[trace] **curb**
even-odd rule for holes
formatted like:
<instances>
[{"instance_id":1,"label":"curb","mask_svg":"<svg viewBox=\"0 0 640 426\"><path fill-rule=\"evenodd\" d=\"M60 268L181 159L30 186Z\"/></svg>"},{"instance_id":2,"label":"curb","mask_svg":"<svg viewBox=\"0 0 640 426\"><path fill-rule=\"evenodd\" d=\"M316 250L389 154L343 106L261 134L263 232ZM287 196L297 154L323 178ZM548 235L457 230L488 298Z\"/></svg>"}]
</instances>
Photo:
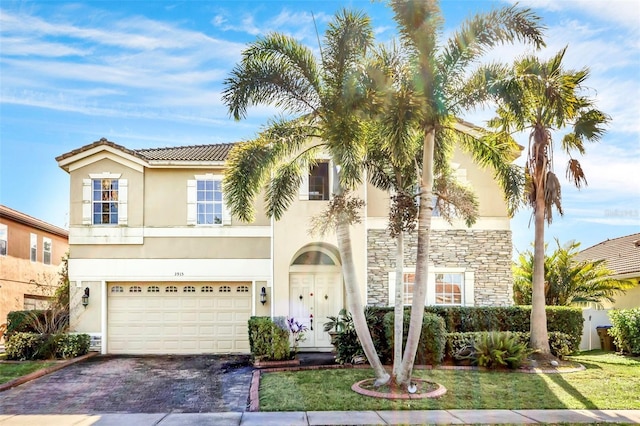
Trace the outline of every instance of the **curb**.
<instances>
[{"instance_id":1,"label":"curb","mask_svg":"<svg viewBox=\"0 0 640 426\"><path fill-rule=\"evenodd\" d=\"M19 377L6 383L0 384L0 392L7 390L43 376L61 369L76 363L98 355L98 352L91 352L87 354L76 358L70 359L55 365L42 369L33 372L24 376Z\"/></svg>"}]
</instances>

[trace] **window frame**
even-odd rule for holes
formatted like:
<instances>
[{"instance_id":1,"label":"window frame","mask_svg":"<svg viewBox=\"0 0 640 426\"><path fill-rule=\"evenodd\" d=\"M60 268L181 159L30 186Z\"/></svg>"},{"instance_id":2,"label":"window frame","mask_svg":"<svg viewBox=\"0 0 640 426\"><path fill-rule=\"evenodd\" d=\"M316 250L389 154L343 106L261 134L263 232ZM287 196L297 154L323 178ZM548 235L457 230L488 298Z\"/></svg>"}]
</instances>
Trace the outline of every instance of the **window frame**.
<instances>
[{"instance_id":1,"label":"window frame","mask_svg":"<svg viewBox=\"0 0 640 426\"><path fill-rule=\"evenodd\" d=\"M0 224L0 256L7 256L8 254L8 225L4 224Z\"/></svg>"},{"instance_id":2,"label":"window frame","mask_svg":"<svg viewBox=\"0 0 640 426\"><path fill-rule=\"evenodd\" d=\"M121 178L122 174L118 173L102 172L104 173L90 173L87 178L82 179L82 224L87 225L101 227L109 227L113 228L119 226L128 226L128 179ZM94 215L99 213L94 212L94 203L99 202L103 202L103 200L98 201L94 200L94 180L104 180L106 179L117 180L117 218L116 223L94 223Z\"/></svg>"},{"instance_id":3,"label":"window frame","mask_svg":"<svg viewBox=\"0 0 640 426\"><path fill-rule=\"evenodd\" d=\"M467 268L463 267L436 267L430 266L427 278L427 297L425 302L425 306L475 306L475 273ZM445 304L437 303L436 296L436 274L458 274L462 275L461 304ZM395 305L395 270L388 271L388 300L389 306ZM408 274L415 274L415 268L408 267L403 269L403 283L404 277ZM407 296L405 293L405 305L406 307ZM410 304L412 299L408 299Z\"/></svg>"},{"instance_id":4,"label":"window frame","mask_svg":"<svg viewBox=\"0 0 640 426\"><path fill-rule=\"evenodd\" d=\"M33 233L30 233L30 261L34 263L37 262L37 234Z\"/></svg>"},{"instance_id":5,"label":"window frame","mask_svg":"<svg viewBox=\"0 0 640 426\"><path fill-rule=\"evenodd\" d=\"M328 156L321 156L315 159L315 164L309 166L308 173L303 176L300 184L298 198L302 201L328 201L332 199L333 179L334 179L333 172L333 163ZM326 164L327 172L327 180L326 185L323 185L323 194L321 194L321 198L312 197L316 191L311 191L312 183L312 173L313 169L318 167L321 164ZM324 194L325 190L327 194Z\"/></svg>"},{"instance_id":6,"label":"window frame","mask_svg":"<svg viewBox=\"0 0 640 426\"><path fill-rule=\"evenodd\" d=\"M222 174L207 173L202 175L194 175L194 179L187 179L187 225L201 227L215 227L228 226L232 224L230 211L228 209L222 186L223 176ZM198 184L199 181L213 181L215 186L215 182L219 182L220 188L220 200L215 200L216 203L220 203L221 209L221 223L198 223L199 219Z\"/></svg>"},{"instance_id":7,"label":"window frame","mask_svg":"<svg viewBox=\"0 0 640 426\"><path fill-rule=\"evenodd\" d=\"M52 255L53 243L52 239L47 237L43 237L43 264L48 265L52 265ZM47 250L47 242L49 245L49 250ZM48 254L48 259L47 257Z\"/></svg>"},{"instance_id":8,"label":"window frame","mask_svg":"<svg viewBox=\"0 0 640 426\"><path fill-rule=\"evenodd\" d=\"M91 180L91 186L92 196L91 200L92 212L92 225L97 226L113 226L118 224L119 210L119 180L111 178L95 178ZM100 194L100 199L96 200L96 194ZM96 222L98 217L101 222ZM108 221L104 221L106 215ZM106 205L108 210L103 209ZM108 184L107 188L104 184Z\"/></svg>"},{"instance_id":9,"label":"window frame","mask_svg":"<svg viewBox=\"0 0 640 426\"><path fill-rule=\"evenodd\" d=\"M223 222L223 202L222 179L210 177L203 179L196 179L196 225L201 226L222 226ZM209 221L209 215L211 215L211 221ZM208 187L210 182L211 189ZM210 193L210 200L208 197Z\"/></svg>"}]
</instances>

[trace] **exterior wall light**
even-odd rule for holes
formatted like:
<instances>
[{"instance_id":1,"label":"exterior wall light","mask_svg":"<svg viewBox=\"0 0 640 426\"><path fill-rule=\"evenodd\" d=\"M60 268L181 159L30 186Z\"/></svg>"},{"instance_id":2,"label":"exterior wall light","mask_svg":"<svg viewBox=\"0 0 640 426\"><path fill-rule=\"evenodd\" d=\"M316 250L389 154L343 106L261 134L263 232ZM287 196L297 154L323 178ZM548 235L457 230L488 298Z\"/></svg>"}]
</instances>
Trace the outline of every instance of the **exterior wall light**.
<instances>
[{"instance_id":1,"label":"exterior wall light","mask_svg":"<svg viewBox=\"0 0 640 426\"><path fill-rule=\"evenodd\" d=\"M90 291L89 287L87 287L84 289L84 293L82 297L82 304L85 308L87 307L89 303L89 299Z\"/></svg>"},{"instance_id":2,"label":"exterior wall light","mask_svg":"<svg viewBox=\"0 0 640 426\"><path fill-rule=\"evenodd\" d=\"M266 288L264 287L261 288L260 297L260 301L262 304L263 305L265 304L267 300L267 297Z\"/></svg>"}]
</instances>

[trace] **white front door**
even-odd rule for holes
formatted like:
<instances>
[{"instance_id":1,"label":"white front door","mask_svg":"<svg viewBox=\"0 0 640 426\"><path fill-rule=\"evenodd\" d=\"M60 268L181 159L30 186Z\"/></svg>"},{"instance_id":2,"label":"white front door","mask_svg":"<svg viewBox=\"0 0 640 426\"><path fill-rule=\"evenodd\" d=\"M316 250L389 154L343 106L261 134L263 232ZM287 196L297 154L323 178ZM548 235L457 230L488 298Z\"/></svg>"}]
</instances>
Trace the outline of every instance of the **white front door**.
<instances>
[{"instance_id":1,"label":"white front door","mask_svg":"<svg viewBox=\"0 0 640 426\"><path fill-rule=\"evenodd\" d=\"M343 292L341 282L341 274L334 272L318 272L306 273L290 273L290 316L307 327L305 335L306 339L299 344L299 348L331 348L330 336L324 329L324 323L328 321L328 316L336 316L343 305Z\"/></svg>"}]
</instances>

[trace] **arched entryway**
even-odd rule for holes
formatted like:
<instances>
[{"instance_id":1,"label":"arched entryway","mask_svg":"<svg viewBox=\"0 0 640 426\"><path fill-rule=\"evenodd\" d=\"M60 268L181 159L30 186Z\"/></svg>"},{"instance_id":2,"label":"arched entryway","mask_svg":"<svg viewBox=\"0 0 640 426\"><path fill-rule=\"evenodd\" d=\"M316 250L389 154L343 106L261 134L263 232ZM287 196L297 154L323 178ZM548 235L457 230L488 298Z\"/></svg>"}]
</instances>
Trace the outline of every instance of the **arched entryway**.
<instances>
[{"instance_id":1,"label":"arched entryway","mask_svg":"<svg viewBox=\"0 0 640 426\"><path fill-rule=\"evenodd\" d=\"M323 330L328 316L336 316L343 305L343 290L340 258L337 249L333 246L322 243L308 245L299 250L293 257L289 269L290 295L290 316L306 326L305 341L300 342L299 348L323 350L332 348L329 334Z\"/></svg>"}]
</instances>

